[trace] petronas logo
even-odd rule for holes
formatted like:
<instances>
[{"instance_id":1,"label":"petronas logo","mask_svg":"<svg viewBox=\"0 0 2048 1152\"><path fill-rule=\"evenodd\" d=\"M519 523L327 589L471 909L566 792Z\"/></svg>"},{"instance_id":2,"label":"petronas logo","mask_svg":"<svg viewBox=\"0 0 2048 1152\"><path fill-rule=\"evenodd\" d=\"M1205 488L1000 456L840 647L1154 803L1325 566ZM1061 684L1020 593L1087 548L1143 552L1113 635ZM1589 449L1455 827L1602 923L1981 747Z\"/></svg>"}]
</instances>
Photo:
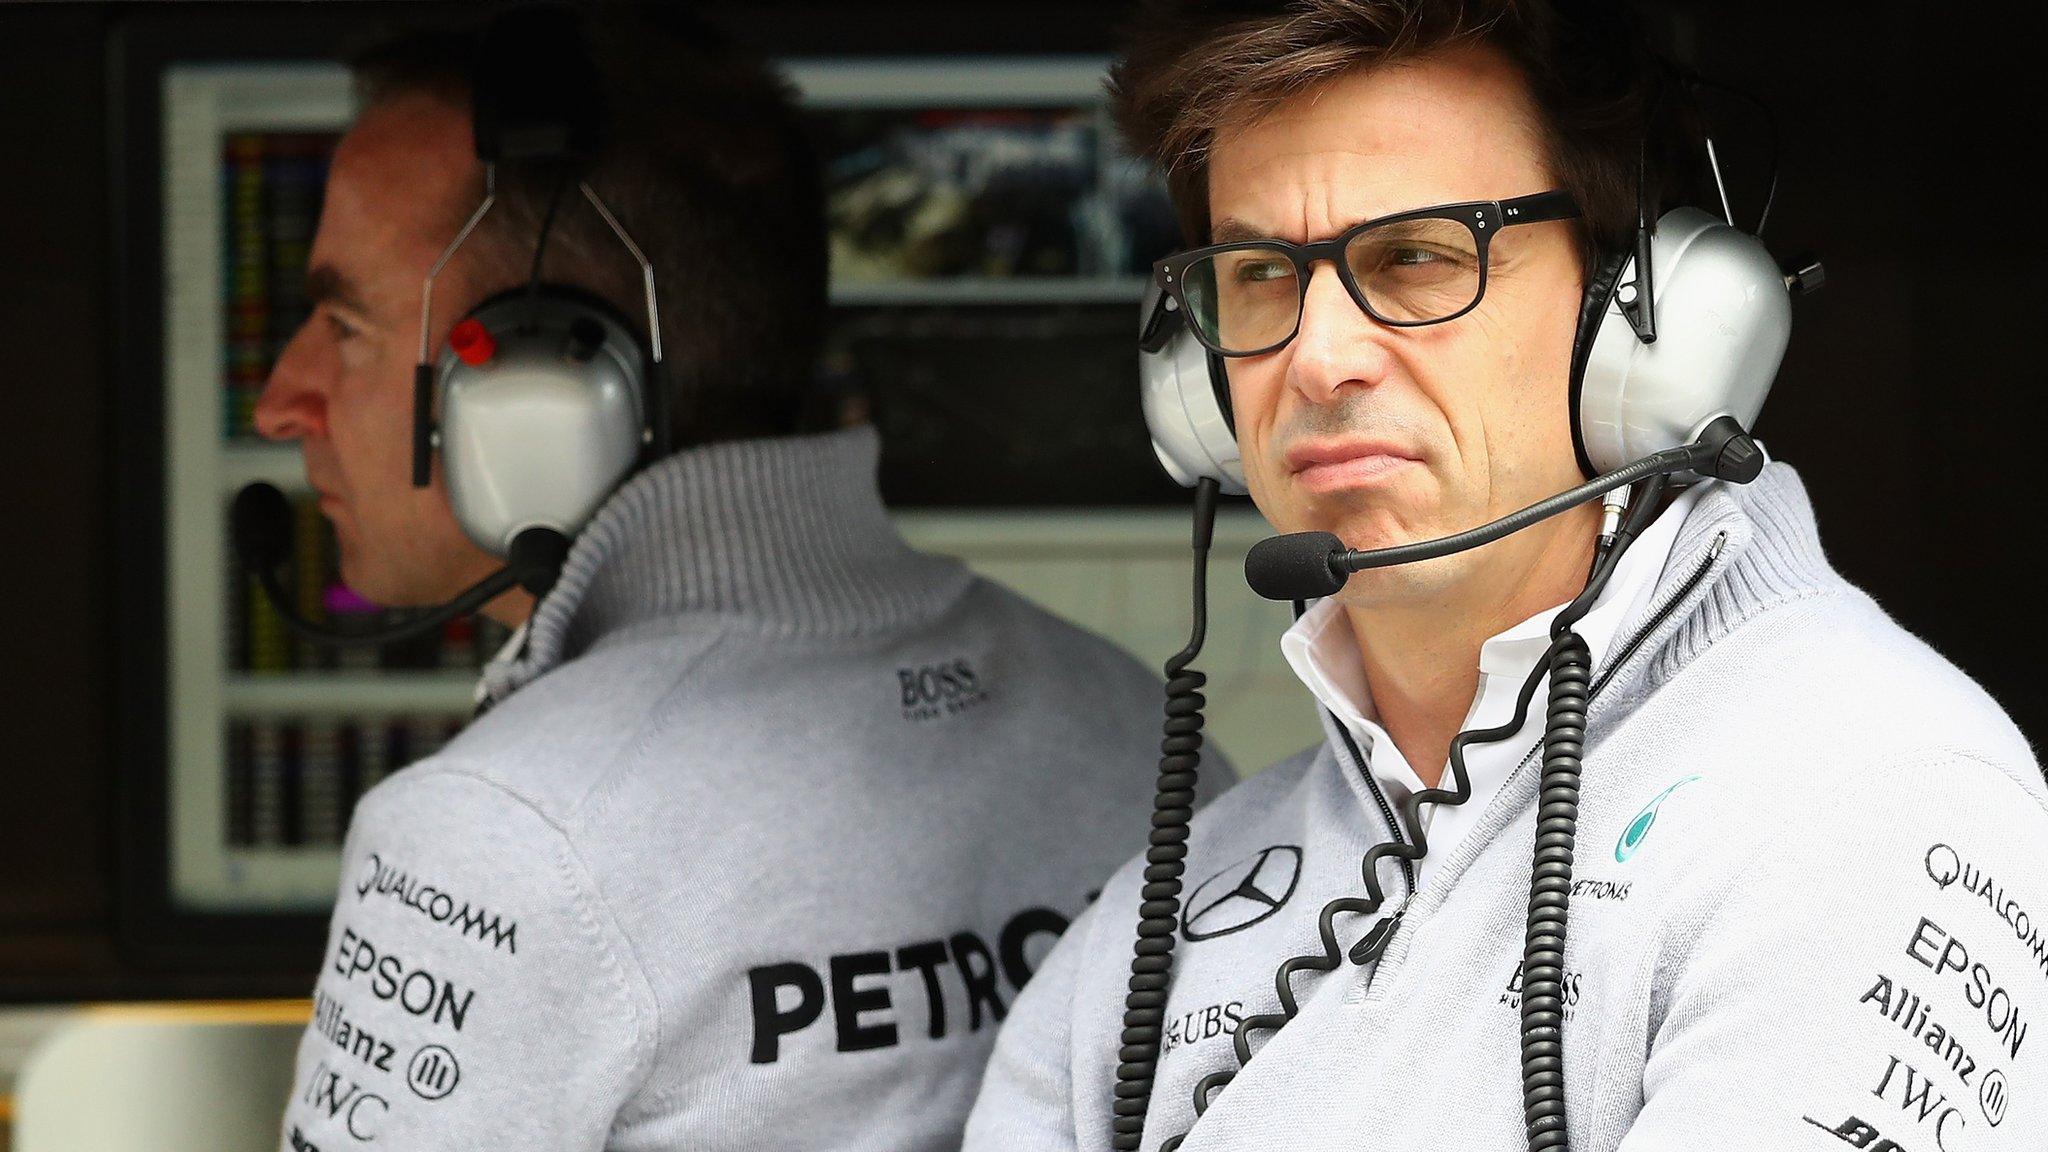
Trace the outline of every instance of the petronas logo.
<instances>
[{"instance_id":1,"label":"petronas logo","mask_svg":"<svg viewBox=\"0 0 2048 1152\"><path fill-rule=\"evenodd\" d=\"M1659 807L1672 793L1685 784L1701 779L1698 774L1679 779L1661 792L1632 819L1617 840L1614 855L1616 862L1626 862L1635 852L1649 833L1654 824Z\"/></svg>"}]
</instances>

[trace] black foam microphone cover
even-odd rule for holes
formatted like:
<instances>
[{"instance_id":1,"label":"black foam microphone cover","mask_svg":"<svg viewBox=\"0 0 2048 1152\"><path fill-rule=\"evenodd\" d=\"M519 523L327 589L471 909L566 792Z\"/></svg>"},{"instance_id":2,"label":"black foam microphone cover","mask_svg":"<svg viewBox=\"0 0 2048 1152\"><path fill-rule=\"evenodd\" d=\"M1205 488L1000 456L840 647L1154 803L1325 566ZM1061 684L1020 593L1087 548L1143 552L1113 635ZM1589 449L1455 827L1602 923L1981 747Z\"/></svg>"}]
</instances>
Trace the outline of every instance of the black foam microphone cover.
<instances>
[{"instance_id":1,"label":"black foam microphone cover","mask_svg":"<svg viewBox=\"0 0 2048 1152\"><path fill-rule=\"evenodd\" d=\"M1336 535L1326 532L1303 532L1272 537L1258 542L1246 553L1245 572L1248 584L1259 596L1275 600L1302 600L1326 597L1340 590L1348 577L1333 570L1329 560L1333 554L1344 550L1344 544Z\"/></svg>"},{"instance_id":2,"label":"black foam microphone cover","mask_svg":"<svg viewBox=\"0 0 2048 1152\"><path fill-rule=\"evenodd\" d=\"M243 567L255 570L275 569L284 559L289 549L292 531L292 511L284 494L270 483L256 482L242 488L234 500L231 513L231 529L234 546Z\"/></svg>"}]
</instances>

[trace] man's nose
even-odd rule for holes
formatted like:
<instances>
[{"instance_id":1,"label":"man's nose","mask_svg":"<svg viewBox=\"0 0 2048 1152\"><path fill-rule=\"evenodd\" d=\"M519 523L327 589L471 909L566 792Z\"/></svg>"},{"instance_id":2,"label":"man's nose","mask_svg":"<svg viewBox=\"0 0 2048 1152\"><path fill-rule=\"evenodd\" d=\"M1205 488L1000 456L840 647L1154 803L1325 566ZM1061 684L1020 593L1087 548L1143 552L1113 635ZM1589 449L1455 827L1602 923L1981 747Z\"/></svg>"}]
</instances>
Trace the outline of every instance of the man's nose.
<instances>
[{"instance_id":1,"label":"man's nose","mask_svg":"<svg viewBox=\"0 0 2048 1152\"><path fill-rule=\"evenodd\" d=\"M335 355L315 329L315 321L310 319L299 327L282 351L265 384L254 410L254 425L259 435L270 440L295 440L326 435L327 427L326 383L335 365Z\"/></svg>"},{"instance_id":2,"label":"man's nose","mask_svg":"<svg viewBox=\"0 0 2048 1152\"><path fill-rule=\"evenodd\" d=\"M1300 325L1292 344L1288 372L1291 385L1313 404L1331 404L1348 385L1369 386L1385 378L1391 358L1383 341L1385 330L1359 307L1344 287L1334 266L1325 264L1314 265L1303 298Z\"/></svg>"}]
</instances>

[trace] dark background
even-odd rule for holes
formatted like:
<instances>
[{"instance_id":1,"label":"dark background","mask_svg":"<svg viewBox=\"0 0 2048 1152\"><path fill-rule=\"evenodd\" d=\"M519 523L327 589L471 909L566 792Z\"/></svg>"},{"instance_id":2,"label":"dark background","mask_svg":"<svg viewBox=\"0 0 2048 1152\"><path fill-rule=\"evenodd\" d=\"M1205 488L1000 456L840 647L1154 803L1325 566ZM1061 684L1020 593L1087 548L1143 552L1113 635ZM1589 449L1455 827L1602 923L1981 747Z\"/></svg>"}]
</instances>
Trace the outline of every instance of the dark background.
<instances>
[{"instance_id":1,"label":"dark background","mask_svg":"<svg viewBox=\"0 0 2048 1152\"><path fill-rule=\"evenodd\" d=\"M1657 3L1646 10L1678 56L1767 98L1784 122L1784 171L1769 235L1780 254L1812 249L1827 259L1828 289L1801 303L1790 352L1758 432L1806 478L1832 560L1897 618L1985 684L2038 743L2048 728L2034 534L2042 485L2032 467L2044 405L2041 189L2025 178L2044 142L2034 10L1903 3L1745 3ZM305 993L316 954L293 945L270 964L167 969L122 944L123 880L150 859L122 831L136 769L125 757L149 734L124 730L123 670L136 666L138 609L119 575L158 539L154 510L122 495L154 449L154 349L121 322L137 275L115 211L131 182L156 178L125 128L133 54L184 45L202 54L315 56L342 32L391 12L393 4L67 4L0 7L0 388L0 515L8 525L0 651L6 767L0 798L0 1000ZM761 49L778 55L1111 53L1127 3L763 3L707 5L707 15ZM1724 141L1737 163L1754 163L1758 150Z\"/></svg>"}]
</instances>

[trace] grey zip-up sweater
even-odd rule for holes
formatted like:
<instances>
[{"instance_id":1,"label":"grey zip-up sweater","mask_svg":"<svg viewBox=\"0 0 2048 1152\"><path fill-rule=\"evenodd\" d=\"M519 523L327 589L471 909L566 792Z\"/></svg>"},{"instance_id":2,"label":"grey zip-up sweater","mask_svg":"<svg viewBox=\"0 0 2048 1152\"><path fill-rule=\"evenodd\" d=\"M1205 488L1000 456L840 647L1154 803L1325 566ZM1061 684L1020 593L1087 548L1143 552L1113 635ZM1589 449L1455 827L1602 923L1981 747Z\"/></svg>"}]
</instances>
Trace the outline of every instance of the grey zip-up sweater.
<instances>
[{"instance_id":1,"label":"grey zip-up sweater","mask_svg":"<svg viewBox=\"0 0 2048 1152\"><path fill-rule=\"evenodd\" d=\"M691 449L631 480L599 511L531 621L525 653L486 670L492 708L441 753L383 782L358 805L282 1138L287 1149L934 1150L955 1147L996 1030L1024 981L1144 828L1158 753L1159 681L1118 650L942 559L914 553L896 533L875 491L876 437L862 431Z\"/></svg>"},{"instance_id":2,"label":"grey zip-up sweater","mask_svg":"<svg viewBox=\"0 0 2048 1152\"><path fill-rule=\"evenodd\" d=\"M2048 1149L2048 792L2026 742L1991 698L1828 567L1798 478L1780 462L1749 487L1712 486L1682 524L1657 587L1596 668L1565 960L1564 1081L1575 1152L1724 1148L1986 1152ZM1200 1077L1232 1066L1232 1029L1244 1016L1278 1010L1274 970L1289 957L1317 953L1316 916L1333 898L1361 895L1360 857L1392 835L1370 778L1333 730L1325 745L1249 779L1196 819L1185 887L1218 894L1183 924L1144 1149L1191 1129L1184 1152L1415 1149L1503 1152L1526 1147L1519 1064L1521 965L1539 764L1529 755L1410 902L1378 964L1295 978L1301 1014L1277 1033L1253 1033L1254 1058L1197 1119L1191 1096ZM1135 866L1125 868L1055 951L1006 1024L968 1132L969 1152L1106 1150L1138 885ZM1346 952L1375 918L1338 914L1334 924ZM1377 870L1392 907L1409 893L1390 858ZM1987 610L2032 612L2022 593Z\"/></svg>"}]
</instances>

